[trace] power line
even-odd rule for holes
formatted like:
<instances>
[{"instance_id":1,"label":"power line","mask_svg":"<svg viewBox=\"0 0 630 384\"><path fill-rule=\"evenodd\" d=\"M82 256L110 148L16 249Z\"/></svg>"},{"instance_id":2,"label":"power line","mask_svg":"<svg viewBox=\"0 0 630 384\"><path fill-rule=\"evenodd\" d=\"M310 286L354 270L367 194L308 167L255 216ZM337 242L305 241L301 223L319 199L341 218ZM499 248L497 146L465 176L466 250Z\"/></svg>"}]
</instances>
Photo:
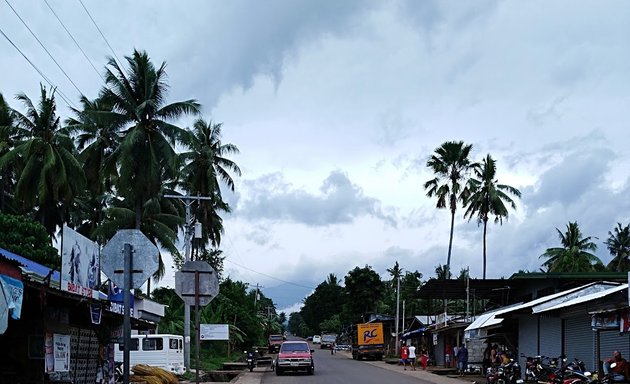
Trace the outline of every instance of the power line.
<instances>
[{"instance_id":1,"label":"power line","mask_svg":"<svg viewBox=\"0 0 630 384\"><path fill-rule=\"evenodd\" d=\"M9 42L24 58L38 73L51 87L57 89L61 98L69 105L73 106L75 109L77 108L58 87L55 86L50 80L19 48L4 32L0 27L0 32Z\"/></svg>"},{"instance_id":2,"label":"power line","mask_svg":"<svg viewBox=\"0 0 630 384\"><path fill-rule=\"evenodd\" d=\"M78 0L87 14L102 37L118 62L122 65L122 61L118 58L115 52L110 44L101 30L88 10L83 3L82 0Z\"/></svg>"},{"instance_id":3,"label":"power line","mask_svg":"<svg viewBox=\"0 0 630 384\"><path fill-rule=\"evenodd\" d=\"M310 289L317 289L314 287L308 286L281 279L261 272L252 269L232 261L226 258L225 260L240 267L250 271L267 277L281 282L300 287Z\"/></svg>"},{"instance_id":4,"label":"power line","mask_svg":"<svg viewBox=\"0 0 630 384\"><path fill-rule=\"evenodd\" d=\"M44 1L53 14L73 41L78 48L82 53L85 58L100 78L105 82L105 80L101 74L90 59L74 37L65 25L51 6L48 2L48 0L44 0Z\"/></svg>"},{"instance_id":5,"label":"power line","mask_svg":"<svg viewBox=\"0 0 630 384\"><path fill-rule=\"evenodd\" d=\"M5 0L6 3L20 20L37 41L40 45L45 51L66 77L79 93L80 95L84 95L83 94L74 82L65 71L40 40L18 13L9 2L8 0Z\"/></svg>"}]
</instances>

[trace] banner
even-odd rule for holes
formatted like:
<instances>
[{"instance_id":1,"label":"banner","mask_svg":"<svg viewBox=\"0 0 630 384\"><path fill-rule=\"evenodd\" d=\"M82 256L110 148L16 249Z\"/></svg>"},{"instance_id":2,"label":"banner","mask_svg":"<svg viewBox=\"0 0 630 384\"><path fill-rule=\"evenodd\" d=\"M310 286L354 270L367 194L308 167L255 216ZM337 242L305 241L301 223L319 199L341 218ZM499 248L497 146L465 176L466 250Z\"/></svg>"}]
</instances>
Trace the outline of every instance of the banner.
<instances>
[{"instance_id":1,"label":"banner","mask_svg":"<svg viewBox=\"0 0 630 384\"><path fill-rule=\"evenodd\" d=\"M69 371L70 361L70 335L54 334L53 335L54 364L54 372L65 372Z\"/></svg>"},{"instance_id":2,"label":"banner","mask_svg":"<svg viewBox=\"0 0 630 384\"><path fill-rule=\"evenodd\" d=\"M23 297L24 286L22 281L16 279L5 275L0 274L0 283L7 299L8 304L8 308L11 314L11 316L15 321L20 319Z\"/></svg>"},{"instance_id":3,"label":"banner","mask_svg":"<svg viewBox=\"0 0 630 384\"><path fill-rule=\"evenodd\" d=\"M62 239L62 248L61 289L79 295L99 299L98 291L95 289L99 281L100 271L100 256L98 244L83 236L77 232L64 225Z\"/></svg>"}]
</instances>

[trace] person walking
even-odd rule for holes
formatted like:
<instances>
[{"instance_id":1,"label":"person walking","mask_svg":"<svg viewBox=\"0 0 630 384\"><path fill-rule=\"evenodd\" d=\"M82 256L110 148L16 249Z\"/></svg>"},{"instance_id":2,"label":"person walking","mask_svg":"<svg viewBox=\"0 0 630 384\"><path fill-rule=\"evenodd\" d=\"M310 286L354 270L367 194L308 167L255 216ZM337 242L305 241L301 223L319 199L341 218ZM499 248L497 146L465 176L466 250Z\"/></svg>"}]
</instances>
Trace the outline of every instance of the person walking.
<instances>
[{"instance_id":1,"label":"person walking","mask_svg":"<svg viewBox=\"0 0 630 384\"><path fill-rule=\"evenodd\" d=\"M415 371L416 369L416 348L413 342L409 348L409 362L412 369L413 370Z\"/></svg>"},{"instance_id":2,"label":"person walking","mask_svg":"<svg viewBox=\"0 0 630 384\"><path fill-rule=\"evenodd\" d=\"M467 369L468 355L468 351L464 343L459 348L457 354L458 365L459 371L459 376L464 376L465 373Z\"/></svg>"},{"instance_id":3,"label":"person walking","mask_svg":"<svg viewBox=\"0 0 630 384\"><path fill-rule=\"evenodd\" d=\"M428 361L428 350L425 344L423 344L421 348L421 363L424 371L425 370L427 369Z\"/></svg>"},{"instance_id":4,"label":"person walking","mask_svg":"<svg viewBox=\"0 0 630 384\"><path fill-rule=\"evenodd\" d=\"M409 350L405 343L403 341L403 344L401 348L401 354L400 352L401 357L401 361L405 370L407 369L406 366L407 361L409 358Z\"/></svg>"}]
</instances>

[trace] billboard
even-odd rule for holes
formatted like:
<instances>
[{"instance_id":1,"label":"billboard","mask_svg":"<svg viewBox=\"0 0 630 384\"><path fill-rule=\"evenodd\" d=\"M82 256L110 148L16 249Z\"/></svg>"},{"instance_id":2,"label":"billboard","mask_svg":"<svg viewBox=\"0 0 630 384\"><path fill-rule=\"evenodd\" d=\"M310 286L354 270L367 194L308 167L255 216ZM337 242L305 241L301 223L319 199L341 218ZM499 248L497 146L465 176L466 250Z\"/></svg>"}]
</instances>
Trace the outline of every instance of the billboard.
<instances>
[{"instance_id":1,"label":"billboard","mask_svg":"<svg viewBox=\"0 0 630 384\"><path fill-rule=\"evenodd\" d=\"M62 238L61 256L62 260L61 277L61 289L78 295L96 298L100 297L96 289L100 274L100 253L98 244L83 236L77 232L64 225L63 229Z\"/></svg>"}]
</instances>

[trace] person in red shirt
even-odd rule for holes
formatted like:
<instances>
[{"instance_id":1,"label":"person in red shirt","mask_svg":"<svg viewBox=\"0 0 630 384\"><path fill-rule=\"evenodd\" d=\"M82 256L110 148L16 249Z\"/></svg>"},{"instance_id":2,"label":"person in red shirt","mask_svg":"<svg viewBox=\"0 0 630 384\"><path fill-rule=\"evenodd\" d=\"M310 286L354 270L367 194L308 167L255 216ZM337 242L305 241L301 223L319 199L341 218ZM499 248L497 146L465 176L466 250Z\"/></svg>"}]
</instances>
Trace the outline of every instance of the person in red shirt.
<instances>
[{"instance_id":1,"label":"person in red shirt","mask_svg":"<svg viewBox=\"0 0 630 384\"><path fill-rule=\"evenodd\" d=\"M630 368L627 361L622 357L620 351L613 351L613 357L607 360L604 365L603 368L605 374L611 374L614 381L626 381L630 376L629 372ZM614 367L610 367L614 363Z\"/></svg>"},{"instance_id":2,"label":"person in red shirt","mask_svg":"<svg viewBox=\"0 0 630 384\"><path fill-rule=\"evenodd\" d=\"M401 356L401 360L405 371L406 369L406 364L409 358L409 352L408 348L404 342L401 348L401 352L400 354Z\"/></svg>"},{"instance_id":3,"label":"person in red shirt","mask_svg":"<svg viewBox=\"0 0 630 384\"><path fill-rule=\"evenodd\" d=\"M450 368L451 366L451 359L453 356L453 349L450 343L447 343L445 347L445 367Z\"/></svg>"}]
</instances>

